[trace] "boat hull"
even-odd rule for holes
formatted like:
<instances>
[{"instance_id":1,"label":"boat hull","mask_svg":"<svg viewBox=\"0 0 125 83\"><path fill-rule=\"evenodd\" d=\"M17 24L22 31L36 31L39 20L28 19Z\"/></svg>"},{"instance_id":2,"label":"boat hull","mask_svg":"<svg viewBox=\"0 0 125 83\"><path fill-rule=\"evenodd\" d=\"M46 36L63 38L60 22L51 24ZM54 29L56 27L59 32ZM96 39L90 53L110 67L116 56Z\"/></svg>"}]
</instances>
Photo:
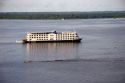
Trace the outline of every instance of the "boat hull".
<instances>
[{"instance_id":1,"label":"boat hull","mask_svg":"<svg viewBox=\"0 0 125 83\"><path fill-rule=\"evenodd\" d=\"M25 43L42 43L46 42L44 43L49 42L81 42L82 39L78 39L74 40L53 40L41 41L26 41L26 40L22 42Z\"/></svg>"}]
</instances>

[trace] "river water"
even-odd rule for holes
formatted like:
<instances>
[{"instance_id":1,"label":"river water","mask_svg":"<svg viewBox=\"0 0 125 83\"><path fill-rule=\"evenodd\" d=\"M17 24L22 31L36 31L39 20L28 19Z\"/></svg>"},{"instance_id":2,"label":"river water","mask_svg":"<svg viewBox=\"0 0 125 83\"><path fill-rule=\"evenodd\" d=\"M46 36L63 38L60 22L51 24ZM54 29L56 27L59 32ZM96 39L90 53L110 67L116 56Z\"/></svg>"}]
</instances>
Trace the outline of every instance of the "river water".
<instances>
[{"instance_id":1,"label":"river water","mask_svg":"<svg viewBox=\"0 0 125 83\"><path fill-rule=\"evenodd\" d=\"M124 83L125 81L125 46L125 18L119 18L115 19L87 19L65 20L0 20L0 74L0 83L33 83L37 81L39 81L37 83L45 82L46 83L53 83L57 82L66 83L101 83ZM39 32L50 31L76 31L82 39L81 43L34 43L26 44L16 43L16 40L21 40L25 36L27 32L35 32L41 31Z\"/></svg>"}]
</instances>

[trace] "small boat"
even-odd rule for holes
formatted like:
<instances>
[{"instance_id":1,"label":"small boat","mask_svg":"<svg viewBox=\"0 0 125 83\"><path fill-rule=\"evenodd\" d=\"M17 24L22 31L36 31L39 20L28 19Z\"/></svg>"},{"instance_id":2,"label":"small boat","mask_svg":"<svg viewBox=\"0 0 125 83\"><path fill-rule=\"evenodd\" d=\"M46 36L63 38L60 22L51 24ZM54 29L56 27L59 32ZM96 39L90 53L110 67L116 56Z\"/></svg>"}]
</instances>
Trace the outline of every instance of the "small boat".
<instances>
[{"instance_id":1,"label":"small boat","mask_svg":"<svg viewBox=\"0 0 125 83\"><path fill-rule=\"evenodd\" d=\"M16 43L23 43L23 41L21 40L16 40Z\"/></svg>"},{"instance_id":2,"label":"small boat","mask_svg":"<svg viewBox=\"0 0 125 83\"><path fill-rule=\"evenodd\" d=\"M79 42L83 39L79 38L79 37L77 33L75 32L60 32L54 31L52 32L27 32L26 37L26 38L22 40L23 43L27 43L38 42Z\"/></svg>"}]
</instances>

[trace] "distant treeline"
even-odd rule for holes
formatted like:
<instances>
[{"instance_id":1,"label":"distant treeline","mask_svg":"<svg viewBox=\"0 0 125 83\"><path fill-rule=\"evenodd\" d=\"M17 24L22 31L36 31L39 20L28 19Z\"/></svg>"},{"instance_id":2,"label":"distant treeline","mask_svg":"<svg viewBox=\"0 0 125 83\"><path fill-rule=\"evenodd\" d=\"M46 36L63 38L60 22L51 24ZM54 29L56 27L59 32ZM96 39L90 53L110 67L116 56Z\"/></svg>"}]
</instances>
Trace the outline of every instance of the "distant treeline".
<instances>
[{"instance_id":1,"label":"distant treeline","mask_svg":"<svg viewBox=\"0 0 125 83\"><path fill-rule=\"evenodd\" d=\"M96 18L125 18L125 11L106 11L104 12L0 12L0 19L81 19Z\"/></svg>"}]
</instances>

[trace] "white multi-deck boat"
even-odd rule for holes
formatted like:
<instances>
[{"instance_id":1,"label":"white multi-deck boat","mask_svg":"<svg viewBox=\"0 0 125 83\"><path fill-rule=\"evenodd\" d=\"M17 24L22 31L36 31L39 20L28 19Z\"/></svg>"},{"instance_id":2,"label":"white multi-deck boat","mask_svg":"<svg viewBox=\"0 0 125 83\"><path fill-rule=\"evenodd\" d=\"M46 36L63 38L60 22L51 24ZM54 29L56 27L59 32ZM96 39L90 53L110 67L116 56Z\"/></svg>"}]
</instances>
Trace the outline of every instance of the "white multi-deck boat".
<instances>
[{"instance_id":1,"label":"white multi-deck boat","mask_svg":"<svg viewBox=\"0 0 125 83\"><path fill-rule=\"evenodd\" d=\"M27 38L23 39L23 43L40 42L80 42L81 41L81 37L80 39L78 35L76 32L59 32L55 31L53 32L27 32L26 37Z\"/></svg>"}]
</instances>

